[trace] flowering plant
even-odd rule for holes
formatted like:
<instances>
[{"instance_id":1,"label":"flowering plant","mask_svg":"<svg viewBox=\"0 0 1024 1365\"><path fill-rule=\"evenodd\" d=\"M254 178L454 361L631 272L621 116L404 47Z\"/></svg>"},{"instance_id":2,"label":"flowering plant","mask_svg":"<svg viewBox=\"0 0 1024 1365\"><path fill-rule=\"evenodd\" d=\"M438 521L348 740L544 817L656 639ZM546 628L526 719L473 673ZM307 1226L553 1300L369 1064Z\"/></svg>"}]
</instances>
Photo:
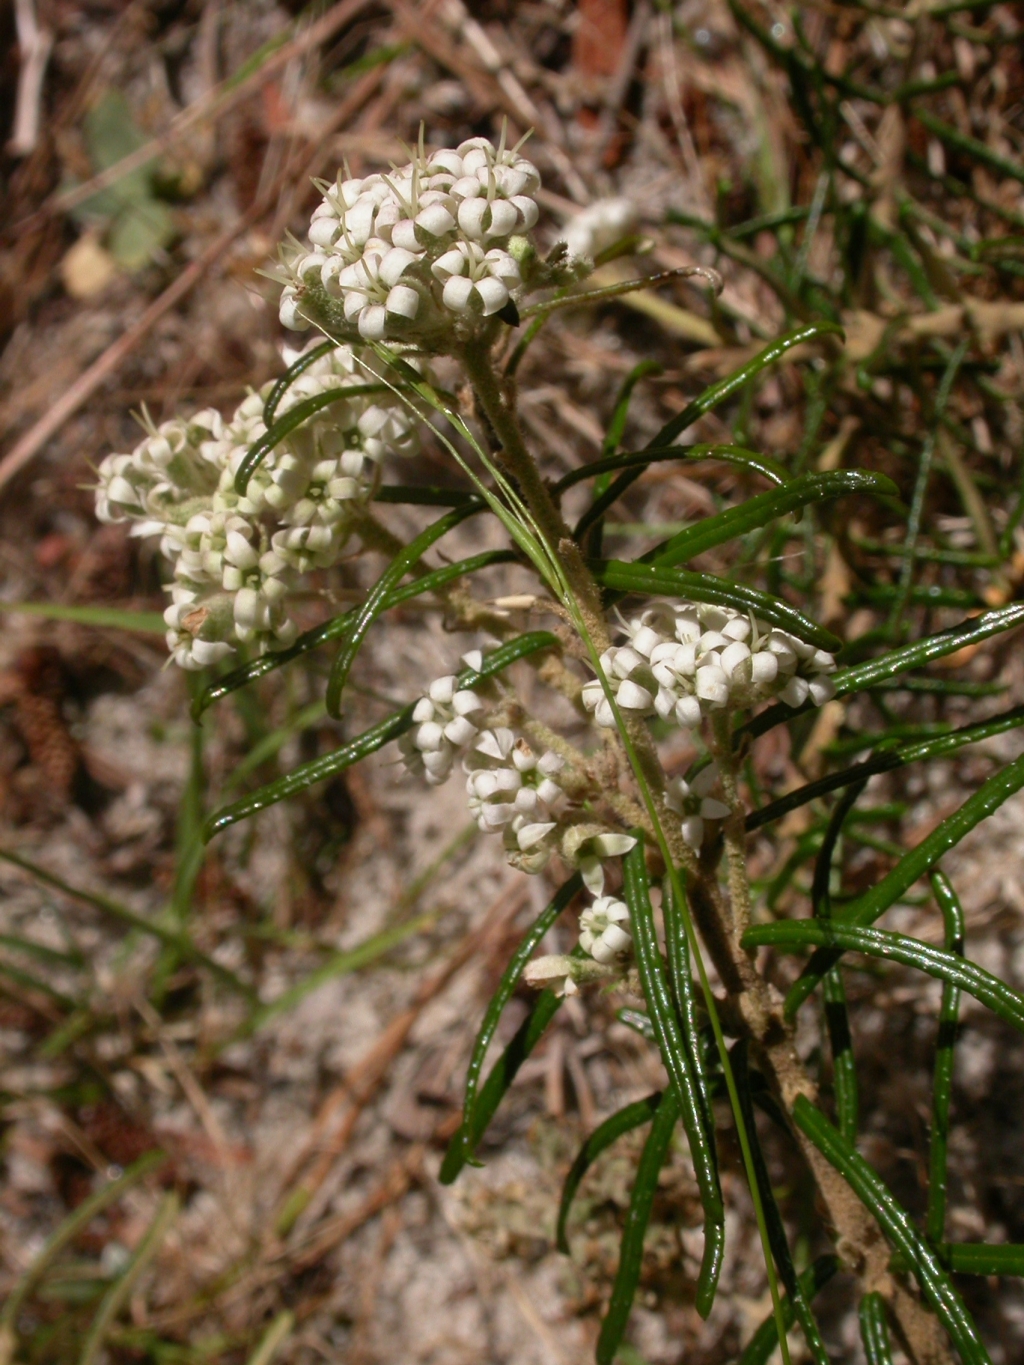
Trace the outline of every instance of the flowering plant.
<instances>
[{"instance_id":1,"label":"flowering plant","mask_svg":"<svg viewBox=\"0 0 1024 1365\"><path fill-rule=\"evenodd\" d=\"M208 822L207 837L395 742L412 779L436 786L459 774L479 830L500 834L508 860L528 874L560 866L567 876L512 958L480 1029L469 1066L463 1118L440 1172L450 1182L474 1156L503 1094L566 996L595 988L623 991L645 1004L620 1016L657 1045L666 1075L665 1090L608 1118L590 1138L567 1183L559 1231L587 1162L629 1128L650 1124L596 1359L611 1363L626 1331L654 1187L677 1123L685 1130L704 1213L704 1248L695 1288L697 1311L709 1314L722 1265L726 1227L715 1098L728 1098L764 1248L774 1313L742 1359L765 1361L796 1319L815 1362L828 1360L810 1299L838 1263L832 1257L798 1277L752 1117L755 1099L794 1139L815 1178L843 1266L859 1277L870 1331L884 1332L886 1313L915 1361L946 1360L943 1331L966 1362L988 1358L950 1275L943 1239L946 1089L936 1086L928 1228L922 1235L856 1149L857 1103L840 959L849 950L918 966L944 981L944 1019L964 988L1020 1027L1024 999L960 955L957 896L935 863L947 849L1024 783L1024 759L1017 758L899 860L881 882L833 909L833 856L854 803L872 774L944 753L1022 723L1016 712L937 737L884 748L868 760L751 806L743 766L757 737L830 702L887 683L1020 622L1019 605L985 612L952 629L851 661L841 640L779 595L682 565L804 509L854 494L890 498L898 491L884 475L851 468L792 475L768 458L735 446L679 443L694 422L794 348L826 345L839 329L831 322L801 324L684 407L642 452L617 450L551 484L542 477L516 416L515 371L525 349L553 310L651 284L642 279L588 291L579 287L594 264L560 244L543 257L532 240L540 175L519 151L475 137L454 150L417 150L404 169L325 185L305 244L291 243L284 256L281 322L322 338L289 356L284 377L243 402L230 423L209 411L150 430L133 453L109 456L99 472L98 515L156 537L171 569L168 642L176 662L194 670L256 654L205 686L195 711L332 639L338 646L327 689L327 710L340 715L352 663L374 622L393 604L426 593L446 602L455 627L491 637L406 705L334 751L222 809ZM601 556L603 514L650 464L697 457L727 460L768 481L769 490L683 529L634 562ZM745 839L751 831L839 791L817 853L809 920L766 922L753 898ZM391 551L391 563L359 606L300 636L288 600L309 573L331 570L352 539ZM532 568L555 630L527 630L450 595L451 584L511 558ZM819 1105L819 1087L796 1047L795 1012L820 987L827 1002L837 1126ZM392 457L408 454L430 420L464 483L452 494L385 482ZM926 873L947 925L944 950L872 925ZM509 547L433 568L424 556L463 520L488 513L502 524ZM507 671L520 660L575 707L584 739L572 741L533 713ZM521 979L542 988L526 1020L485 1080L482 1068L505 1005ZM395 543L372 513L384 500L449 508L408 544ZM783 995L760 948L814 949L801 977ZM571 953L533 956L555 921L581 897L578 943ZM431 380L432 360L456 358L473 399L466 413ZM576 527L566 524L561 497L585 479L603 480ZM681 728L697 755L684 775L666 770L664 741ZM625 385L613 427L621 431L633 379Z\"/></svg>"}]
</instances>

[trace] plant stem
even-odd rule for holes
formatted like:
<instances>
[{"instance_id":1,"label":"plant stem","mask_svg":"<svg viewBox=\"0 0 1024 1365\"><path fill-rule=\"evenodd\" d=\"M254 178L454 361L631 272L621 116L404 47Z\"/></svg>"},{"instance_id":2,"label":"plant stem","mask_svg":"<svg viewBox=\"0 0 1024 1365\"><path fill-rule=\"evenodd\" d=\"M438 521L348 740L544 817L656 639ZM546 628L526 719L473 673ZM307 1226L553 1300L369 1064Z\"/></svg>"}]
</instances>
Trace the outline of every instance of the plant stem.
<instances>
[{"instance_id":1,"label":"plant stem","mask_svg":"<svg viewBox=\"0 0 1024 1365\"><path fill-rule=\"evenodd\" d=\"M486 347L479 344L465 346L459 353L480 409L485 416L499 444L499 458L506 472L514 479L536 522L537 527L561 562L595 644L602 653L609 643L599 589L588 571L564 521L525 443L515 413L508 403Z\"/></svg>"}]
</instances>

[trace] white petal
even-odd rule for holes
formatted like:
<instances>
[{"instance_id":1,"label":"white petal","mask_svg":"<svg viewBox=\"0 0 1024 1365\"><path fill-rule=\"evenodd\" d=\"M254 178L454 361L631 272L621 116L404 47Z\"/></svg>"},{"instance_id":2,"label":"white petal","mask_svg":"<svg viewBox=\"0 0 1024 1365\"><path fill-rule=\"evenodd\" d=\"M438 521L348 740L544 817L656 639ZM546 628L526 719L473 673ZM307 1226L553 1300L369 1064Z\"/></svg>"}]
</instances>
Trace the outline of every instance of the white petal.
<instances>
[{"instance_id":1,"label":"white petal","mask_svg":"<svg viewBox=\"0 0 1024 1365\"><path fill-rule=\"evenodd\" d=\"M688 816L681 822L681 831L684 842L694 850L699 850L703 840L703 821L700 816Z\"/></svg>"},{"instance_id":2,"label":"white petal","mask_svg":"<svg viewBox=\"0 0 1024 1365\"><path fill-rule=\"evenodd\" d=\"M386 302L386 310L388 314L398 316L408 320L414 319L418 312L420 298L418 292L410 286L400 284L393 287L389 292Z\"/></svg>"},{"instance_id":3,"label":"white petal","mask_svg":"<svg viewBox=\"0 0 1024 1365\"><path fill-rule=\"evenodd\" d=\"M627 679L620 684L617 696L618 703L623 709L644 711L651 708L653 701L651 694L647 689Z\"/></svg>"},{"instance_id":4,"label":"white petal","mask_svg":"<svg viewBox=\"0 0 1024 1365\"><path fill-rule=\"evenodd\" d=\"M518 832L516 837L520 850L525 851L541 842L557 826L553 822L524 825Z\"/></svg>"},{"instance_id":5,"label":"white petal","mask_svg":"<svg viewBox=\"0 0 1024 1365\"><path fill-rule=\"evenodd\" d=\"M792 707L800 707L807 699L810 691L808 682L800 677L794 676L789 679L786 685L778 694L780 699Z\"/></svg>"},{"instance_id":6,"label":"white petal","mask_svg":"<svg viewBox=\"0 0 1024 1365\"><path fill-rule=\"evenodd\" d=\"M386 325L386 311L383 305L371 305L363 309L359 316L358 329L361 336L367 340L380 340L385 335Z\"/></svg>"},{"instance_id":7,"label":"white petal","mask_svg":"<svg viewBox=\"0 0 1024 1365\"><path fill-rule=\"evenodd\" d=\"M498 279L488 276L476 282L474 288L482 303L482 309L484 316L490 316L505 306L509 298L509 292L505 285Z\"/></svg>"},{"instance_id":8,"label":"white petal","mask_svg":"<svg viewBox=\"0 0 1024 1365\"><path fill-rule=\"evenodd\" d=\"M631 850L636 843L636 839L632 836L619 833L609 832L593 836L591 844L597 854L602 857L620 856Z\"/></svg>"},{"instance_id":9,"label":"white petal","mask_svg":"<svg viewBox=\"0 0 1024 1365\"><path fill-rule=\"evenodd\" d=\"M472 280L467 277L452 275L445 284L442 294L442 301L445 306L452 311L461 313L465 311L467 307L474 288Z\"/></svg>"}]
</instances>

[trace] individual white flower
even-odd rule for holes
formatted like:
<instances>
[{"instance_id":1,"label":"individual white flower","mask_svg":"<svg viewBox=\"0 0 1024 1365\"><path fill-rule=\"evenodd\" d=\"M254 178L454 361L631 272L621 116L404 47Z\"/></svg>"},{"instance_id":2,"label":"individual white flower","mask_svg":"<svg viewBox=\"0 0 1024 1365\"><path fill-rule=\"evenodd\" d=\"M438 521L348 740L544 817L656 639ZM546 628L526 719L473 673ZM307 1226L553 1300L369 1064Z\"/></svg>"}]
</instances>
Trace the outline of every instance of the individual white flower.
<instances>
[{"instance_id":1,"label":"individual white flower","mask_svg":"<svg viewBox=\"0 0 1024 1365\"><path fill-rule=\"evenodd\" d=\"M623 901L610 895L601 895L581 914L579 939L580 947L596 961L603 964L612 963L630 949L632 941L629 927L629 909Z\"/></svg>"},{"instance_id":2,"label":"individual white flower","mask_svg":"<svg viewBox=\"0 0 1024 1365\"><path fill-rule=\"evenodd\" d=\"M669 783L665 796L666 807L682 817L681 831L684 842L698 852L703 842L705 820L721 820L730 814L729 807L723 802L709 795L718 780L717 764L712 763L700 771L689 783L681 776Z\"/></svg>"}]
</instances>

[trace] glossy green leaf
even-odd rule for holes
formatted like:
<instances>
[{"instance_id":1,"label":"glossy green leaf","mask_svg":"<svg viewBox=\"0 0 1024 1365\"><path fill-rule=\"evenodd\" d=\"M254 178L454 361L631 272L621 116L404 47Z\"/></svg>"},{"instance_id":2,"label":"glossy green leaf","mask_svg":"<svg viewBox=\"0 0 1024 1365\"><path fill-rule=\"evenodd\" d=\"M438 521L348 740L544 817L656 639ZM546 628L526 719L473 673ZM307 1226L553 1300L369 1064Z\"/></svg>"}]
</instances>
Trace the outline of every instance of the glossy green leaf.
<instances>
[{"instance_id":1,"label":"glossy green leaf","mask_svg":"<svg viewBox=\"0 0 1024 1365\"><path fill-rule=\"evenodd\" d=\"M815 323L796 328L771 343L749 362L730 375L707 388L659 431L650 443L650 449L660 449L673 444L677 436L703 415L756 379L759 374L796 346L828 334L843 335L842 329L830 323ZM646 466L642 463L625 471L594 503L575 528L575 535L578 540L642 473Z\"/></svg>"},{"instance_id":2,"label":"glossy green leaf","mask_svg":"<svg viewBox=\"0 0 1024 1365\"><path fill-rule=\"evenodd\" d=\"M767 1365L779 1345L778 1327L774 1314L770 1314L758 1329L737 1361L737 1365ZM839 1271L839 1260L834 1256L822 1256L798 1278L801 1290L808 1303ZM795 1318L793 1301L787 1295L782 1302L782 1313L786 1330L790 1328Z\"/></svg>"},{"instance_id":3,"label":"glossy green leaf","mask_svg":"<svg viewBox=\"0 0 1024 1365\"><path fill-rule=\"evenodd\" d=\"M1024 1277L1024 1244L951 1243L943 1242L932 1248L943 1267L953 1273L986 1276ZM897 1253L891 1259L891 1268L902 1274L911 1269L905 1257Z\"/></svg>"},{"instance_id":4,"label":"glossy green leaf","mask_svg":"<svg viewBox=\"0 0 1024 1365\"><path fill-rule=\"evenodd\" d=\"M618 560L605 560L589 564L597 583L620 592L685 598L729 606L745 612L753 612L759 618L790 632L822 649L837 650L842 644L833 634L781 600L761 591L708 574Z\"/></svg>"},{"instance_id":5,"label":"glossy green leaf","mask_svg":"<svg viewBox=\"0 0 1024 1365\"><path fill-rule=\"evenodd\" d=\"M921 970L941 981L946 981L966 991L1012 1026L1024 1031L1024 997L1000 979L953 952L892 931L865 927L840 921L802 920L755 925L746 930L742 941L745 948L771 946L792 950L813 947L834 949L840 952L855 951Z\"/></svg>"},{"instance_id":6,"label":"glossy green leaf","mask_svg":"<svg viewBox=\"0 0 1024 1365\"><path fill-rule=\"evenodd\" d=\"M991 1365L990 1357L960 1296L932 1250L916 1230L910 1218L870 1166L804 1095L798 1095L793 1106L793 1118L798 1127L843 1177L874 1216L893 1248L905 1257L919 1283L923 1295L947 1331L965 1365Z\"/></svg>"},{"instance_id":7,"label":"glossy green leaf","mask_svg":"<svg viewBox=\"0 0 1024 1365\"><path fill-rule=\"evenodd\" d=\"M855 1144L858 1130L859 1102L858 1087L844 984L839 964L826 973L823 979L823 992L826 1022L832 1052L836 1111L841 1133L845 1140ZM848 788L837 804L830 818L815 864L812 886L812 907L815 918L827 920L831 918L830 885L834 852L846 819L867 783L862 779Z\"/></svg>"},{"instance_id":8,"label":"glossy green leaf","mask_svg":"<svg viewBox=\"0 0 1024 1365\"><path fill-rule=\"evenodd\" d=\"M519 1069L535 1048L563 1002L563 998L555 995L550 989L545 989L538 997L529 1014L503 1052L480 1089L468 1124L458 1130L451 1140L440 1169L439 1180L444 1185L453 1183L467 1162L467 1153L476 1150L505 1094L511 1085Z\"/></svg>"},{"instance_id":9,"label":"glossy green leaf","mask_svg":"<svg viewBox=\"0 0 1024 1365\"><path fill-rule=\"evenodd\" d=\"M386 392L387 386L379 382L334 388L300 401L280 418L248 450L235 475L234 486L240 497L245 495L250 478L269 453L292 432L316 414L330 406L347 401L351 398L368 394Z\"/></svg>"},{"instance_id":10,"label":"glossy green leaf","mask_svg":"<svg viewBox=\"0 0 1024 1365\"><path fill-rule=\"evenodd\" d=\"M947 1196L947 1156L955 1045L958 1025L960 990L954 983L944 980L939 1017L938 1035L933 1080L932 1112L929 1153L928 1205L926 1219L926 1237L934 1244L940 1244L944 1238ZM942 871L934 869L930 877L933 893L943 917L946 952L964 957L965 918L958 898L950 882Z\"/></svg>"},{"instance_id":11,"label":"glossy green leaf","mask_svg":"<svg viewBox=\"0 0 1024 1365\"><path fill-rule=\"evenodd\" d=\"M840 669L833 677L837 696L852 695L926 665L936 659L947 656L1024 622L1024 603L1015 603L1010 606L984 613L947 630L888 652L858 665ZM795 711L780 703L766 709L737 731L737 736L754 738L812 708L809 704Z\"/></svg>"},{"instance_id":12,"label":"glossy green leaf","mask_svg":"<svg viewBox=\"0 0 1024 1365\"><path fill-rule=\"evenodd\" d=\"M634 828L635 844L623 857L623 895L629 909L637 967L661 1056L678 1098L705 1216L705 1245L697 1292L697 1309L704 1318L710 1311L721 1266L724 1237L724 1211L713 1135L706 1131L701 1090L675 1009L657 939L645 860L643 831Z\"/></svg>"},{"instance_id":13,"label":"glossy green leaf","mask_svg":"<svg viewBox=\"0 0 1024 1365\"><path fill-rule=\"evenodd\" d=\"M877 753L863 762L805 785L748 815L745 824L748 833L827 793L867 781L870 776L912 763L946 756L969 744L973 744L1024 725L1024 706L1014 708L990 719L932 739L919 740Z\"/></svg>"},{"instance_id":14,"label":"glossy green leaf","mask_svg":"<svg viewBox=\"0 0 1024 1365\"><path fill-rule=\"evenodd\" d=\"M871 1292L862 1297L858 1311L862 1344L863 1344L867 1365L893 1365L884 1298L877 1292Z\"/></svg>"},{"instance_id":15,"label":"glossy green leaf","mask_svg":"<svg viewBox=\"0 0 1024 1365\"><path fill-rule=\"evenodd\" d=\"M598 1125L582 1145L563 1184L556 1226L556 1244L561 1253L570 1254L570 1248L566 1231L567 1219L577 1191L586 1173L595 1160L623 1135L653 1120L662 1098L662 1092L655 1092L643 1099L625 1106Z\"/></svg>"},{"instance_id":16,"label":"glossy green leaf","mask_svg":"<svg viewBox=\"0 0 1024 1365\"><path fill-rule=\"evenodd\" d=\"M582 876L576 872L561 887L548 905L535 921L508 962L496 990L489 1003L475 1041L467 1072L464 1095L462 1132L464 1136L468 1133L467 1120L475 1108L478 1084L483 1064L504 1010L515 990L526 966L542 939L582 888ZM466 1153L466 1160L473 1156L470 1148Z\"/></svg>"},{"instance_id":17,"label":"glossy green leaf","mask_svg":"<svg viewBox=\"0 0 1024 1365\"><path fill-rule=\"evenodd\" d=\"M745 468L766 478L774 485L783 486L790 477L783 466L768 456L731 444L696 444L688 446L672 445L610 455L572 470L561 478L553 487L552 492L556 497L578 483L620 470L677 460L721 460Z\"/></svg>"},{"instance_id":18,"label":"glossy green leaf","mask_svg":"<svg viewBox=\"0 0 1024 1365\"><path fill-rule=\"evenodd\" d=\"M413 702L332 752L301 765L290 773L214 813L204 825L203 838L207 842L225 828L340 772L379 749L412 726ZM536 631L520 636L497 649L487 656L480 671L466 670L459 676L461 687L473 687L476 683L501 671L517 660L539 651L559 647L557 637L547 631Z\"/></svg>"},{"instance_id":19,"label":"glossy green leaf","mask_svg":"<svg viewBox=\"0 0 1024 1365\"><path fill-rule=\"evenodd\" d=\"M452 510L428 527L393 557L387 568L370 590L363 604L353 612L351 625L344 634L341 646L332 666L326 692L326 705L329 716L340 716L342 696L352 666L371 625L389 607L388 599L405 575L416 566L429 548L467 518L484 510L481 502L469 502Z\"/></svg>"},{"instance_id":20,"label":"glossy green leaf","mask_svg":"<svg viewBox=\"0 0 1024 1365\"><path fill-rule=\"evenodd\" d=\"M350 629L355 618L355 608L300 635L293 645L287 649L266 654L216 680L203 691L193 705L192 714L195 721L215 702L326 643L343 638ZM496 550L481 553L424 574L411 583L394 588L388 595L384 610L444 586L450 582L494 565L513 561L516 557L512 551Z\"/></svg>"},{"instance_id":21,"label":"glossy green leaf","mask_svg":"<svg viewBox=\"0 0 1024 1365\"><path fill-rule=\"evenodd\" d=\"M595 1356L598 1365L612 1365L627 1326L641 1272L644 1237L649 1222L658 1185L658 1178L669 1152L673 1131L680 1115L680 1104L674 1087L670 1087L661 1097L638 1166L620 1247L620 1257L607 1312L602 1323Z\"/></svg>"},{"instance_id":22,"label":"glossy green leaf","mask_svg":"<svg viewBox=\"0 0 1024 1365\"><path fill-rule=\"evenodd\" d=\"M746 1132L763 1209L771 1252L815 1365L830 1365L817 1321L800 1285L794 1266L782 1217L776 1201L769 1173L757 1133L749 1075L748 1058L748 1040L742 1038L730 1051L740 1104L741 1116ZM775 1308L781 1315L781 1302Z\"/></svg>"},{"instance_id":23,"label":"glossy green leaf","mask_svg":"<svg viewBox=\"0 0 1024 1365\"><path fill-rule=\"evenodd\" d=\"M276 415L277 409L285 394L299 376L314 365L317 361L335 349L336 343L332 340L326 340L315 345L298 357L274 383L264 403L263 416L264 425L268 430L272 428Z\"/></svg>"},{"instance_id":24,"label":"glossy green leaf","mask_svg":"<svg viewBox=\"0 0 1024 1365\"><path fill-rule=\"evenodd\" d=\"M666 567L691 559L708 550L767 525L781 517L813 503L855 494L895 495L898 490L891 480L882 474L861 470L845 470L801 475L791 480L781 488L761 494L725 511L703 519L649 552L640 561Z\"/></svg>"}]
</instances>

